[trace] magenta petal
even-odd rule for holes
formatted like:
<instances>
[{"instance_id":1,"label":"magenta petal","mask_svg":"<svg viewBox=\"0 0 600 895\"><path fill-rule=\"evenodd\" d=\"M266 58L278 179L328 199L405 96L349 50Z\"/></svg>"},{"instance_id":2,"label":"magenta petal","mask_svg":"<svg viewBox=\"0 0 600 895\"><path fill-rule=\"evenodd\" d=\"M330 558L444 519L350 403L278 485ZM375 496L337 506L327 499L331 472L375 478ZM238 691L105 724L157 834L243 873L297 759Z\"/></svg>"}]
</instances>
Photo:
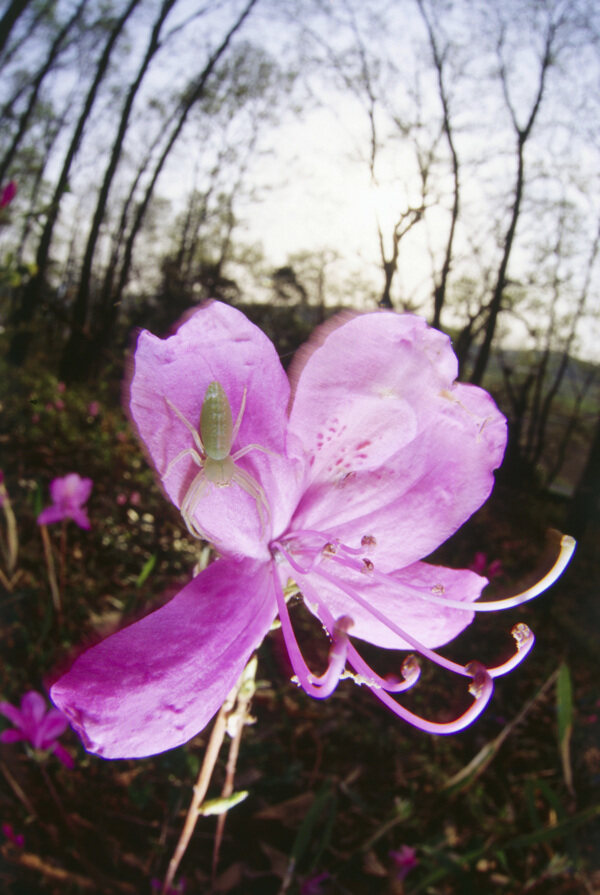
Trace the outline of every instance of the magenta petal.
<instances>
[{"instance_id":1,"label":"magenta petal","mask_svg":"<svg viewBox=\"0 0 600 895\"><path fill-rule=\"evenodd\" d=\"M87 514L84 509L78 508L72 508L69 512L70 517L74 520L79 527L85 530L89 530L91 526L89 518Z\"/></svg>"},{"instance_id":2,"label":"magenta petal","mask_svg":"<svg viewBox=\"0 0 600 895\"><path fill-rule=\"evenodd\" d=\"M48 525L63 520L67 516L66 509L53 505L43 510L37 517L37 524L42 525Z\"/></svg>"},{"instance_id":3,"label":"magenta petal","mask_svg":"<svg viewBox=\"0 0 600 895\"><path fill-rule=\"evenodd\" d=\"M268 564L222 559L212 564L166 605L140 621L111 636L79 657L69 672L56 682L51 690L52 699L67 716L89 750L107 758L143 757L181 745L202 730L221 705L238 678L252 652L262 641L275 615L275 598Z\"/></svg>"},{"instance_id":4,"label":"magenta petal","mask_svg":"<svg viewBox=\"0 0 600 895\"><path fill-rule=\"evenodd\" d=\"M8 702L0 702L0 714L4 715L15 727L21 728L23 725L23 718L20 710Z\"/></svg>"},{"instance_id":5,"label":"magenta petal","mask_svg":"<svg viewBox=\"0 0 600 895\"><path fill-rule=\"evenodd\" d=\"M68 751L60 744L56 744L54 747L53 752L57 759L61 761L62 764L70 770L74 768L74 761L72 757Z\"/></svg>"},{"instance_id":6,"label":"magenta petal","mask_svg":"<svg viewBox=\"0 0 600 895\"><path fill-rule=\"evenodd\" d=\"M219 488L207 482L194 518L200 529L227 555L268 558L266 544L270 531L278 534L288 522L300 490L293 463L284 456L289 383L271 341L238 310L218 302L209 302L189 317L170 338L162 340L145 331L140 334L135 354L135 370L130 389L131 414L170 499L179 507L200 468L189 455L179 456L195 446L190 432L168 402L197 430L207 386L217 380L224 390L235 423L246 389L246 404L239 433L231 449L232 454L254 443L268 449L269 453L253 449L237 461L238 466L260 484L270 505L270 517L261 522L256 499L235 483Z\"/></svg>"},{"instance_id":7,"label":"magenta petal","mask_svg":"<svg viewBox=\"0 0 600 895\"><path fill-rule=\"evenodd\" d=\"M0 742L5 743L13 743L22 740L26 738L24 734L20 730L14 729L7 729L0 734Z\"/></svg>"},{"instance_id":8,"label":"magenta petal","mask_svg":"<svg viewBox=\"0 0 600 895\"><path fill-rule=\"evenodd\" d=\"M68 726L68 720L62 713L55 709L50 709L38 729L36 747L43 749L47 749L65 731Z\"/></svg>"},{"instance_id":9,"label":"magenta petal","mask_svg":"<svg viewBox=\"0 0 600 895\"><path fill-rule=\"evenodd\" d=\"M47 707L46 701L42 695L35 691L29 691L22 697L21 704L21 712L24 723L30 733L34 732L42 722L46 713Z\"/></svg>"}]
</instances>

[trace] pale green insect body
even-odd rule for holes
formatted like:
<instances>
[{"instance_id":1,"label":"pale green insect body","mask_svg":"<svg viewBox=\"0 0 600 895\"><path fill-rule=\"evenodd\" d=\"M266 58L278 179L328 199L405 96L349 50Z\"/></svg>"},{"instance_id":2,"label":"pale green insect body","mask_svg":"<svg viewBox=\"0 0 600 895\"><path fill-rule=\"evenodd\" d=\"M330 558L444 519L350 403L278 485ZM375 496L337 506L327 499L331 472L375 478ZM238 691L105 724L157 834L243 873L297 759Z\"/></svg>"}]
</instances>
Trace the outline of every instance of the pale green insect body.
<instances>
[{"instance_id":1,"label":"pale green insect body","mask_svg":"<svg viewBox=\"0 0 600 895\"><path fill-rule=\"evenodd\" d=\"M236 461L254 449L271 454L269 449L255 443L249 444L232 454L230 450L238 435L245 409L247 389L244 388L240 409L234 425L230 404L226 394L220 383L214 379L207 387L202 405L198 432L170 400L165 398L166 403L191 434L195 447L187 447L169 462L163 477L168 476L175 465L185 457L190 457L199 469L180 501L181 514L191 534L204 539L211 540L195 521L195 514L204 495L207 482L221 488L237 484L255 500L263 533L267 521L270 517L270 508L263 488L255 478L236 465Z\"/></svg>"}]
</instances>

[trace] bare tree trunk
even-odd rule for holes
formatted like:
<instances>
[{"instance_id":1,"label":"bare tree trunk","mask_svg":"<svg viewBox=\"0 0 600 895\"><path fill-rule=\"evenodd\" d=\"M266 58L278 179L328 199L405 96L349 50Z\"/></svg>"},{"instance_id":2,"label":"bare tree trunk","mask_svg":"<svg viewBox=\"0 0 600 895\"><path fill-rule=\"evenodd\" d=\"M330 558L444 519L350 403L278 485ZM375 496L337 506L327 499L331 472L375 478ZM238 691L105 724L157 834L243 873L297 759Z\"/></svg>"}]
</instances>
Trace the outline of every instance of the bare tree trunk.
<instances>
[{"instance_id":1,"label":"bare tree trunk","mask_svg":"<svg viewBox=\"0 0 600 895\"><path fill-rule=\"evenodd\" d=\"M450 223L443 262L439 278L434 287L434 311L432 319L432 327L441 328L441 316L446 296L447 284L452 262L454 237L459 214L460 198L459 163L454 140L453 128L451 122L449 100L444 78L444 71L445 53L441 53L433 30L433 26L426 12L423 0L416 0L426 26L438 83L438 92L443 110L442 128L447 143L451 158L453 182L453 199Z\"/></svg>"},{"instance_id":2,"label":"bare tree trunk","mask_svg":"<svg viewBox=\"0 0 600 895\"><path fill-rule=\"evenodd\" d=\"M106 74L113 48L129 17L141 0L131 0L111 30L96 68L96 72L88 93L64 159L62 168L49 205L45 224L41 235L36 254L36 274L30 280L25 288L20 306L15 312L12 322L15 328L9 351L9 361L17 365L24 363L30 340L29 329L44 288L49 258L49 252L55 225L58 218L61 200L67 189L70 170L81 143L84 130L96 98L100 85Z\"/></svg>"},{"instance_id":3,"label":"bare tree trunk","mask_svg":"<svg viewBox=\"0 0 600 895\"><path fill-rule=\"evenodd\" d=\"M4 14L0 20L0 52L2 51L10 34L12 28L20 16L31 2L31 0L13 0L6 9Z\"/></svg>"},{"instance_id":4,"label":"bare tree trunk","mask_svg":"<svg viewBox=\"0 0 600 895\"><path fill-rule=\"evenodd\" d=\"M489 306L484 338L478 353L470 379L472 383L480 386L488 363L498 317L501 310L508 265L512 249L523 196L524 182L524 150L540 108L545 89L547 73L552 61L552 52L556 29L556 24L550 24L547 30L543 57L541 61L537 93L526 124L523 128L519 126L509 93L507 74L501 61L501 77L505 100L509 111L517 139L517 170L514 191L514 197L509 225L506 232L503 251L491 300Z\"/></svg>"},{"instance_id":5,"label":"bare tree trunk","mask_svg":"<svg viewBox=\"0 0 600 895\"><path fill-rule=\"evenodd\" d=\"M219 46L210 57L194 88L190 89L180 108L179 117L155 166L152 177L146 189L143 199L138 205L125 247L120 273L113 300L110 305L110 315L106 322L108 329L104 335L105 341L109 336L117 317L119 302L128 279L132 261L134 246L160 174L169 155L182 130L191 109L198 100L203 96L207 82L216 65L228 46L231 40L259 0L250 0ZM71 357L65 359L67 368L73 371L73 365L81 364L81 358Z\"/></svg>"},{"instance_id":6,"label":"bare tree trunk","mask_svg":"<svg viewBox=\"0 0 600 895\"><path fill-rule=\"evenodd\" d=\"M84 332L88 310L93 259L107 205L109 192L124 146L124 142L135 98L149 68L150 64L160 45L160 33L166 19L177 0L163 0L159 14L154 24L147 49L135 79L130 86L122 110L119 124L108 163L98 197L89 235L84 253L77 294L73 305L71 331L64 350L64 358L81 353L78 346L88 342ZM70 365L61 362L61 375L65 378L70 378L75 371L70 370Z\"/></svg>"},{"instance_id":7,"label":"bare tree trunk","mask_svg":"<svg viewBox=\"0 0 600 895\"><path fill-rule=\"evenodd\" d=\"M62 27L52 43L46 59L36 75L31 85L31 91L28 104L20 117L17 130L0 163L0 184L4 181L8 169L15 155L28 126L32 114L36 105L43 80L52 68L63 46L66 37L81 15L85 5L85 0L81 0L71 17Z\"/></svg>"}]
</instances>

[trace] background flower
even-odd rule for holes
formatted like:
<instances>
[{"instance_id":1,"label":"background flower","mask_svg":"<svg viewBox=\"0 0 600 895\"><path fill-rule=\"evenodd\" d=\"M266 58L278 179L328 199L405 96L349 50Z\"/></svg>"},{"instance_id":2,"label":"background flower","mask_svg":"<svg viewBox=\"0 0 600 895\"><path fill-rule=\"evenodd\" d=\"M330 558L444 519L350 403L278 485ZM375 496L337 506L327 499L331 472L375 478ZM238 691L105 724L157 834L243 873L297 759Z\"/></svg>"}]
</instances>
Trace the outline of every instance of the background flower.
<instances>
[{"instance_id":1,"label":"background flower","mask_svg":"<svg viewBox=\"0 0 600 895\"><path fill-rule=\"evenodd\" d=\"M43 696L35 691L29 691L21 698L20 709L7 702L0 703L0 714L4 715L13 725L12 729L5 729L0 736L0 741L4 743L11 743L19 741L26 741L36 750L53 752L56 756L66 767L70 768L74 766L73 760L65 748L58 743L58 739L68 727L68 722L64 715L57 709L53 707L48 709Z\"/></svg>"},{"instance_id":2,"label":"background flower","mask_svg":"<svg viewBox=\"0 0 600 895\"><path fill-rule=\"evenodd\" d=\"M61 478L56 478L51 482L50 490L52 505L41 512L37 520L38 524L45 525L70 518L81 528L89 530L91 526L86 511L82 508L89 498L93 485L92 479L82 478L76 473L71 473Z\"/></svg>"}]
</instances>

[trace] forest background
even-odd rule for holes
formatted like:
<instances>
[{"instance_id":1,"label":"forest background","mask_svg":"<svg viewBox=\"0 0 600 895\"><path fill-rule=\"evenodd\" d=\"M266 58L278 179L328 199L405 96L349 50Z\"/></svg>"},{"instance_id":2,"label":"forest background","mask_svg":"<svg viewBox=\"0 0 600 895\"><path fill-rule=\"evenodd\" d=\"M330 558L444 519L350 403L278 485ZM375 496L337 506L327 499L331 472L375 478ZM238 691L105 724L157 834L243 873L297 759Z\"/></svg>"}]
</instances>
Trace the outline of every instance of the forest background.
<instances>
[{"instance_id":1,"label":"forest background","mask_svg":"<svg viewBox=\"0 0 600 895\"><path fill-rule=\"evenodd\" d=\"M564 753L531 731L541 760L523 759L518 746L504 767L520 767L527 780L527 808L505 804L505 838L537 834L535 855L504 862L476 837L497 846L485 788L463 813L465 863L453 858L458 845L429 802L417 822L413 798L403 794L398 809L385 804L384 785L362 761L354 833L336 816L353 772L334 745L323 759L322 718L293 692L279 728L274 721L285 679L263 692L262 708L301 768L296 788L282 758L280 785L259 782L265 766L254 757L262 805L310 795L334 817L319 852L301 820L276 844L266 816L261 858L236 856L234 829L224 864L276 877L273 891L300 884L310 865L328 868L330 891L361 891L379 876L391 885L386 857L393 846L388 829L373 839L373 814L382 812L423 850L419 891L460 891L455 874L466 873L473 891L508 891L517 882L556 879L556 891L588 891L597 840L564 840L553 852L547 829L581 816L598 802L597 689L592 684L598 621L594 598L600 481L599 277L600 223L600 16L592 0L511 0L491 3L475 0L340 0L205 0L11 0L0 13L0 189L14 182L17 194L0 211L0 279L2 466L21 528L21 560L10 569L2 620L7 656L0 680L3 698L15 702L26 688L40 689L61 649L142 609L139 581L145 569L146 609L192 565L193 549L151 481L118 403L133 333L140 325L164 336L188 309L212 296L240 307L272 337L285 364L316 325L341 308L388 308L420 314L451 335L463 379L489 389L510 421L509 447L494 501L448 551L457 565L481 550L503 563L505 588L520 579L551 524L582 539L573 577L542 616L551 650L519 685L522 698L501 694L497 717L512 719L563 658L579 690L580 735L579 769L588 795L577 804ZM93 477L99 528L90 544L79 532L68 541L72 617L52 617L34 518L52 477L74 471ZM62 855L45 804L26 806L7 782L1 809L33 829L33 853L94 886L107 869L81 838ZM142 796L133 777L119 782L84 758L75 772L116 801L105 809L130 816L132 798L152 831L164 798L160 759L151 766ZM131 886L161 866L183 803L168 800L168 810L145 857L136 832L129 846ZM440 772L440 745L395 772L415 798ZM390 720L363 705L380 738L378 750L409 749L413 732L380 733ZM485 735L480 732L443 755L456 772ZM9 774L22 791L39 785L13 750ZM328 708L332 737L362 738L347 716L343 695L344 723ZM172 770L179 799L193 774L193 752ZM319 762L297 747L291 716L300 711L302 736L319 748ZM115 879L127 882L106 822L103 827ZM4 845L9 886L23 860ZM53 887L52 872L38 869L27 882ZM77 785L65 782L67 803L77 799ZM522 773L511 772L515 792L524 786ZM291 853L301 876L287 874ZM72 803L65 815L86 816ZM442 882L426 882L443 866ZM143 511L129 500L143 493ZM537 772L554 767L554 781Z\"/></svg>"}]
</instances>

